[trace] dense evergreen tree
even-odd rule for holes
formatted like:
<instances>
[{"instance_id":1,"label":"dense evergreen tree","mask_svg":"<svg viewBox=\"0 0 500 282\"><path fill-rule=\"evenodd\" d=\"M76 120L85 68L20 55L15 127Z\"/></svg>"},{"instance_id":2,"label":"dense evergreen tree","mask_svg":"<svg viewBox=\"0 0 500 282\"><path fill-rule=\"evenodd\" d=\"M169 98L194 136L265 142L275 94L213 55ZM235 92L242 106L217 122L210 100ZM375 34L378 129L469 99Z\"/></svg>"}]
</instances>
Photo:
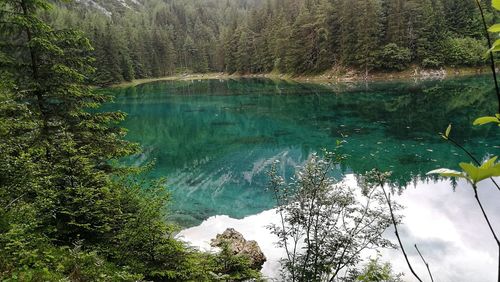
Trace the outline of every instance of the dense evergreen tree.
<instances>
[{"instance_id":1,"label":"dense evergreen tree","mask_svg":"<svg viewBox=\"0 0 500 282\"><path fill-rule=\"evenodd\" d=\"M326 27L319 17L321 17L321 14L313 15L304 4L301 9L297 18L293 24L290 37L289 38L288 53L286 57L287 67L287 71L291 73L304 73L318 70L322 64L322 60L324 56L327 56L327 52L325 49L325 44L327 37Z\"/></svg>"},{"instance_id":2,"label":"dense evergreen tree","mask_svg":"<svg viewBox=\"0 0 500 282\"><path fill-rule=\"evenodd\" d=\"M381 26L382 16L380 2L379 0L368 0L364 1L360 1L354 2L358 5L353 8L359 14L366 15L363 17L355 17L355 26L357 39L353 49L351 49L354 54L355 52L354 63L364 70L366 77L370 70L380 64L377 60L377 52L379 51L378 47L380 44L382 31Z\"/></svg>"},{"instance_id":3,"label":"dense evergreen tree","mask_svg":"<svg viewBox=\"0 0 500 282\"><path fill-rule=\"evenodd\" d=\"M443 0L442 3L444 15L443 20L447 21L446 22L447 30L455 36L465 36L475 38L479 38L483 35L481 31L481 22L477 14L478 13L477 8L475 1L463 1Z\"/></svg>"},{"instance_id":4,"label":"dense evergreen tree","mask_svg":"<svg viewBox=\"0 0 500 282\"><path fill-rule=\"evenodd\" d=\"M384 16L386 20L385 33L386 39L385 37L386 42L391 43L397 44L399 46L407 46L408 42L405 29L406 30L405 5L407 1L403 0L389 0L385 2L385 7L386 11Z\"/></svg>"},{"instance_id":5,"label":"dense evergreen tree","mask_svg":"<svg viewBox=\"0 0 500 282\"><path fill-rule=\"evenodd\" d=\"M54 29L39 18L39 11L51 8L47 1L39 0L0 0L0 119L0 251L0 281L136 281L144 279L150 281L210 281L212 272L225 271L221 266L235 259L226 254L216 255L202 254L189 248L174 238L175 228L166 222L166 207L168 196L163 183L144 183L137 173L138 169L120 167L115 164L118 159L138 151L138 146L124 141L125 130L116 125L125 117L121 112L103 112L95 110L101 103L109 100L109 96L93 90L84 83L93 73L92 47L83 33L68 29ZM100 44L109 44L95 52L99 57L94 64L100 69L103 81L134 77L134 69L126 48L112 49L123 44L123 36L108 24L103 31L95 32ZM238 275L239 279L258 278L260 273L250 268L250 262L244 258L236 260L239 272L230 268L228 275Z\"/></svg>"},{"instance_id":6,"label":"dense evergreen tree","mask_svg":"<svg viewBox=\"0 0 500 282\"><path fill-rule=\"evenodd\" d=\"M449 53L446 48L457 39L481 39L479 15L474 0L352 0L259 0L237 1L213 0L208 1L148 0L141 5L123 9L116 9L111 5L105 4L111 14L82 8L74 3L63 5L45 16L57 25L68 25L84 29L94 44L97 73L91 77L94 83L105 84L138 78L170 75L177 72L198 72L259 73L272 71L295 74L316 73L333 68L354 68L365 74L373 69L384 70L384 62L380 60L384 48L391 43L410 51L411 60L394 69L406 68L412 65L433 68L449 65L472 65L468 63L459 64L454 58L448 58ZM475 60L481 48L473 48L462 54L472 56L465 61ZM385 52L385 58L392 52Z\"/></svg>"}]
</instances>

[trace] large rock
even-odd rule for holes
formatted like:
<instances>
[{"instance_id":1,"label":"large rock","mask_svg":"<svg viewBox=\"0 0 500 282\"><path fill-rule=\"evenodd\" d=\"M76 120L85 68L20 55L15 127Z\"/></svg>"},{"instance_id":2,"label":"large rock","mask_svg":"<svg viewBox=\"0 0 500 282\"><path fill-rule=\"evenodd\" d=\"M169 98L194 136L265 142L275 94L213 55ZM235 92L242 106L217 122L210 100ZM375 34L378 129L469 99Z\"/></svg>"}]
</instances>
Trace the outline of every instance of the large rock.
<instances>
[{"instance_id":1,"label":"large rock","mask_svg":"<svg viewBox=\"0 0 500 282\"><path fill-rule=\"evenodd\" d=\"M213 247L221 247L226 241L229 247L235 255L245 255L249 257L252 262L252 268L259 270L261 270L264 263L267 259L261 250L257 242L252 240L248 241L244 238L242 234L232 228L227 228L222 234L218 234L215 239L212 239L210 245Z\"/></svg>"}]
</instances>

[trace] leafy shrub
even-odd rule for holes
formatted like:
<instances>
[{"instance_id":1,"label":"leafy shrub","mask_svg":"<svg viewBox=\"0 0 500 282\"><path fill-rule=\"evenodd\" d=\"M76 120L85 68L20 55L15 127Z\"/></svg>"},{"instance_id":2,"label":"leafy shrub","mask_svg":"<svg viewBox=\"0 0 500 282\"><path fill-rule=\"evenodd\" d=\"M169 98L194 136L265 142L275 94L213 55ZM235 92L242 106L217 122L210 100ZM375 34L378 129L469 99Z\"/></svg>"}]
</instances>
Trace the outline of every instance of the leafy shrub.
<instances>
[{"instance_id":1,"label":"leafy shrub","mask_svg":"<svg viewBox=\"0 0 500 282\"><path fill-rule=\"evenodd\" d=\"M388 263L381 263L379 259L380 258L371 259L366 265L357 278L356 281L363 282L402 282L401 278L402 274L394 274L392 270L392 266Z\"/></svg>"},{"instance_id":2,"label":"leafy shrub","mask_svg":"<svg viewBox=\"0 0 500 282\"><path fill-rule=\"evenodd\" d=\"M436 58L425 58L424 60L423 58L422 64L421 62L422 67L427 68L437 68L443 65L443 62L440 60Z\"/></svg>"},{"instance_id":3,"label":"leafy shrub","mask_svg":"<svg viewBox=\"0 0 500 282\"><path fill-rule=\"evenodd\" d=\"M485 63L485 56L487 49L485 45L481 41L468 37L463 38L450 38L446 40L445 44L446 50L445 55L445 59L446 63L452 66L476 66L481 65Z\"/></svg>"},{"instance_id":4,"label":"leafy shrub","mask_svg":"<svg viewBox=\"0 0 500 282\"><path fill-rule=\"evenodd\" d=\"M234 254L227 242L226 242L221 245L221 250L212 260L214 264L213 269L209 272L214 280L229 281L247 281L251 279L254 281L261 281L261 275L259 271L254 269L251 267L252 263L250 258L245 255Z\"/></svg>"},{"instance_id":5,"label":"leafy shrub","mask_svg":"<svg viewBox=\"0 0 500 282\"><path fill-rule=\"evenodd\" d=\"M407 48L401 47L394 43L391 43L384 46L379 55L380 67L389 70L394 70L401 71L408 68L409 64L411 61L411 51Z\"/></svg>"},{"instance_id":6,"label":"leafy shrub","mask_svg":"<svg viewBox=\"0 0 500 282\"><path fill-rule=\"evenodd\" d=\"M143 275L131 273L127 267L120 267L108 261L96 252L83 250L81 245L77 244L72 247L66 246L58 246L52 243L49 238L38 232L41 227L37 220L33 209L27 205L23 204L12 210L10 214L2 213L0 217L7 217L11 219L8 227L0 232L0 280L5 281L127 281L137 281L142 279ZM21 214L24 219L20 221Z\"/></svg>"},{"instance_id":7,"label":"leafy shrub","mask_svg":"<svg viewBox=\"0 0 500 282\"><path fill-rule=\"evenodd\" d=\"M389 212L383 205L384 199L381 190L374 186L361 187L359 192L343 183L338 183L331 175L332 170L344 159L342 155L325 151L325 157L321 158L315 153L299 171L294 181L288 184L277 173L275 165L269 173L271 180L269 188L273 191L281 221L279 225L273 224L268 227L279 238L278 245L286 250L286 257L281 261L283 269L283 280L288 281L333 281L342 278L343 270L356 267L362 259L361 254L362 250L389 247L394 246L381 235L391 223ZM356 197L357 193L361 193L362 197Z\"/></svg>"}]
</instances>

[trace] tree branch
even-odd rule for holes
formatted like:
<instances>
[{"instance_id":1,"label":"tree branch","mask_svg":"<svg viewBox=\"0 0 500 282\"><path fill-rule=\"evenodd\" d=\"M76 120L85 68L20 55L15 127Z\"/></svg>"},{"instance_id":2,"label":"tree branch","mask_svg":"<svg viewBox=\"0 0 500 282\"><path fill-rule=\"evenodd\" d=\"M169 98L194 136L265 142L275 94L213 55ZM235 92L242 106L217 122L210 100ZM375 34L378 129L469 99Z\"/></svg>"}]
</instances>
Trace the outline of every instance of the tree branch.
<instances>
[{"instance_id":1,"label":"tree branch","mask_svg":"<svg viewBox=\"0 0 500 282\"><path fill-rule=\"evenodd\" d=\"M446 137L445 139L449 141L454 145L459 148L463 151L479 166L481 165L480 161L469 152L466 148L461 145L456 141L453 139L449 137ZM495 181L493 177L490 177L491 180L500 192L500 188L499 184ZM442 136L444 137L444 135Z\"/></svg>"},{"instance_id":2,"label":"tree branch","mask_svg":"<svg viewBox=\"0 0 500 282\"><path fill-rule=\"evenodd\" d=\"M414 246L418 253L425 265L428 271L431 281L434 282L432 274L430 270L429 264L426 261L422 255L416 244Z\"/></svg>"},{"instance_id":3,"label":"tree branch","mask_svg":"<svg viewBox=\"0 0 500 282\"><path fill-rule=\"evenodd\" d=\"M394 226L395 232L398 242L406 261L409 268L412 273L418 281L422 282L421 278L417 275L412 266L409 260L406 252L402 243L398 230L397 226L397 222L394 215L392 206L390 198L386 192L384 187L384 183L379 183L380 186L383 192L385 198L389 207L391 218L392 221Z\"/></svg>"},{"instance_id":4,"label":"tree branch","mask_svg":"<svg viewBox=\"0 0 500 282\"><path fill-rule=\"evenodd\" d=\"M499 262L498 269L498 282L500 282L500 242L495 231L494 230L486 213L480 200L478 195L477 188L476 184L472 184L473 189L475 198L482 212L483 216L484 217L493 236L497 244L498 249L499 253L499 257L498 264Z\"/></svg>"},{"instance_id":5,"label":"tree branch","mask_svg":"<svg viewBox=\"0 0 500 282\"><path fill-rule=\"evenodd\" d=\"M500 113L500 90L497 78L496 72L496 68L494 59L493 52L489 52L490 64L495 85L495 87L498 103L498 113ZM484 30L486 39L487 39L488 44L488 48L491 49L492 47L492 43L488 30L487 24L485 18L483 9L479 0L475 0L480 12Z\"/></svg>"},{"instance_id":6,"label":"tree branch","mask_svg":"<svg viewBox=\"0 0 500 282\"><path fill-rule=\"evenodd\" d=\"M25 195L27 194L25 193L24 193L18 197L10 202L10 203L6 205L4 209L7 209L12 205L19 200Z\"/></svg>"},{"instance_id":7,"label":"tree branch","mask_svg":"<svg viewBox=\"0 0 500 282\"><path fill-rule=\"evenodd\" d=\"M278 206L278 210L280 217L281 222L283 231L283 239L284 245L288 260L292 262L293 264L293 262L290 257L290 253L288 248L287 237L288 236L286 230L285 221L282 209L284 205L283 204L280 200L279 188L279 184L277 183L273 183L272 189ZM295 281L295 277L294 272L291 273L292 277L292 281ZM274 174L276 173L275 168L276 167L273 167L271 173ZM271 178L274 178L276 176L271 175ZM272 180L273 182L276 180Z\"/></svg>"}]
</instances>

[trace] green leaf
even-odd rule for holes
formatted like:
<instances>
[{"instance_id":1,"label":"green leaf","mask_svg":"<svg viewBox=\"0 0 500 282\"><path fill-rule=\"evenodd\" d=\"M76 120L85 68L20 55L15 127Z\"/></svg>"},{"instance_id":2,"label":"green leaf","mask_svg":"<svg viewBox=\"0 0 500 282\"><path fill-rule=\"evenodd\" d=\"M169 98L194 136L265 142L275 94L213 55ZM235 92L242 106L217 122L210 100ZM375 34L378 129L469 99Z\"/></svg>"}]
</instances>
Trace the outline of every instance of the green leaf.
<instances>
[{"instance_id":1,"label":"green leaf","mask_svg":"<svg viewBox=\"0 0 500 282\"><path fill-rule=\"evenodd\" d=\"M494 52L499 52L500 50L500 39L497 39L492 45L492 46L487 52L487 53Z\"/></svg>"},{"instance_id":2,"label":"green leaf","mask_svg":"<svg viewBox=\"0 0 500 282\"><path fill-rule=\"evenodd\" d=\"M500 10L500 0L492 0L492 7L496 9L496 10Z\"/></svg>"},{"instance_id":3,"label":"green leaf","mask_svg":"<svg viewBox=\"0 0 500 282\"><path fill-rule=\"evenodd\" d=\"M475 184L483 180L491 177L500 176L500 163L494 164L497 158L498 157L494 157L484 163L481 167L477 167L472 164L468 163L459 163L460 166L464 171L467 175L470 181Z\"/></svg>"},{"instance_id":4,"label":"green leaf","mask_svg":"<svg viewBox=\"0 0 500 282\"><path fill-rule=\"evenodd\" d=\"M459 165L472 181L473 183L477 183L478 175L478 168L473 165L469 163L460 163Z\"/></svg>"},{"instance_id":5,"label":"green leaf","mask_svg":"<svg viewBox=\"0 0 500 282\"><path fill-rule=\"evenodd\" d=\"M465 178L465 175L462 173L461 172L445 168L439 168L441 169L436 169L428 172L427 175L436 174L438 174L444 177L454 177Z\"/></svg>"},{"instance_id":6,"label":"green leaf","mask_svg":"<svg viewBox=\"0 0 500 282\"><path fill-rule=\"evenodd\" d=\"M444 135L447 140L451 131L452 126L450 123L445 132L445 135Z\"/></svg>"},{"instance_id":7,"label":"green leaf","mask_svg":"<svg viewBox=\"0 0 500 282\"><path fill-rule=\"evenodd\" d=\"M494 166L495 163L498 157L496 156L495 156L491 158L482 164L480 168L484 169L488 169Z\"/></svg>"},{"instance_id":8,"label":"green leaf","mask_svg":"<svg viewBox=\"0 0 500 282\"><path fill-rule=\"evenodd\" d=\"M496 23L498 24L495 24L489 28L488 27L488 31L493 33L498 32L500 32L500 24Z\"/></svg>"},{"instance_id":9,"label":"green leaf","mask_svg":"<svg viewBox=\"0 0 500 282\"><path fill-rule=\"evenodd\" d=\"M500 123L500 122L499 118L490 116L485 116L487 117L481 117L476 119L473 123L473 125L482 125L493 122L498 123Z\"/></svg>"}]
</instances>

